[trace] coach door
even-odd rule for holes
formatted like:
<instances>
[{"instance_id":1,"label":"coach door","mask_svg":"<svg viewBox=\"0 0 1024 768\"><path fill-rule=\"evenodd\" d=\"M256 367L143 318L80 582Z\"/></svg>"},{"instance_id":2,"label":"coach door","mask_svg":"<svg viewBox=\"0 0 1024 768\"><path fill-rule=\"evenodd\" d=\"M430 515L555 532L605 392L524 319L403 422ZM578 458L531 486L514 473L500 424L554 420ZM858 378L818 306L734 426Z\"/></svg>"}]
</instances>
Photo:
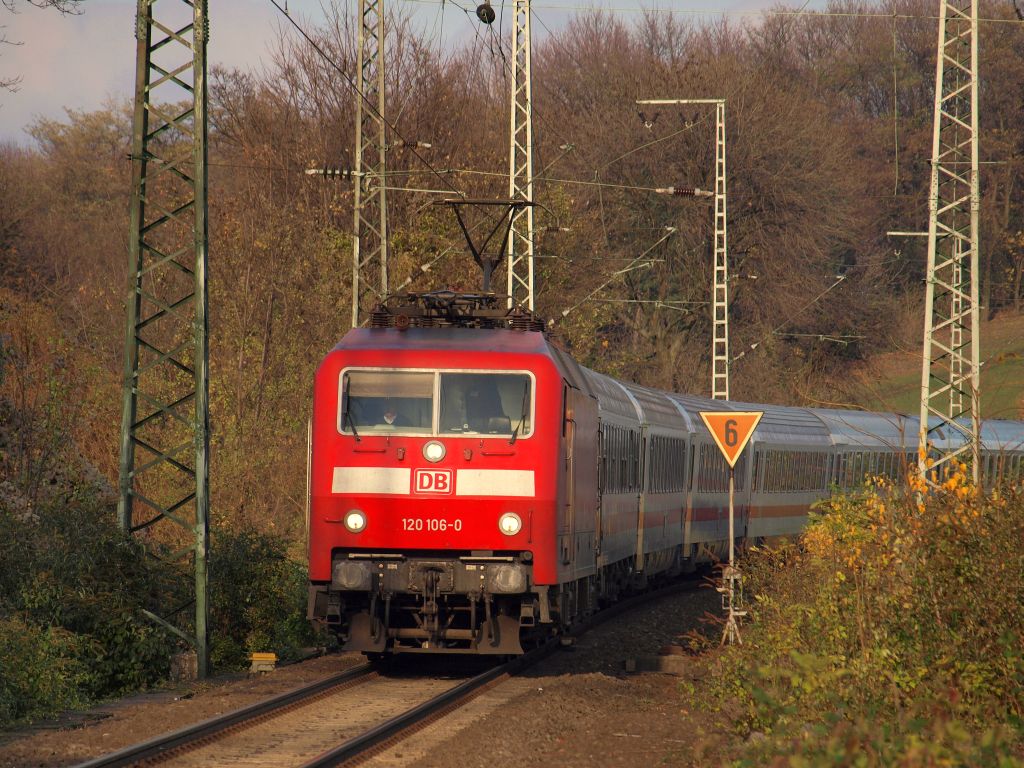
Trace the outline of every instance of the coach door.
<instances>
[{"instance_id":1,"label":"coach door","mask_svg":"<svg viewBox=\"0 0 1024 768\"><path fill-rule=\"evenodd\" d=\"M565 417L564 421L566 460L566 522L569 550L567 559L563 554L563 564L573 563L576 576L583 576L594 572L596 552L599 542L597 454L598 410L596 399L580 390L566 386L565 391Z\"/></svg>"},{"instance_id":2,"label":"coach door","mask_svg":"<svg viewBox=\"0 0 1024 768\"><path fill-rule=\"evenodd\" d=\"M754 481L751 467L755 464L750 458L755 454L749 444L735 467L734 520L735 529L734 534L739 539L744 539L749 537L752 492ZM726 522L726 538L728 528Z\"/></svg>"},{"instance_id":3,"label":"coach door","mask_svg":"<svg viewBox=\"0 0 1024 768\"><path fill-rule=\"evenodd\" d=\"M646 486L649 436L649 425L644 423L637 438L638 444L636 450L638 491L637 498L637 531L635 565L635 570L639 573L645 570L646 507L648 496L648 490ZM635 452L631 450L631 455Z\"/></svg>"}]
</instances>

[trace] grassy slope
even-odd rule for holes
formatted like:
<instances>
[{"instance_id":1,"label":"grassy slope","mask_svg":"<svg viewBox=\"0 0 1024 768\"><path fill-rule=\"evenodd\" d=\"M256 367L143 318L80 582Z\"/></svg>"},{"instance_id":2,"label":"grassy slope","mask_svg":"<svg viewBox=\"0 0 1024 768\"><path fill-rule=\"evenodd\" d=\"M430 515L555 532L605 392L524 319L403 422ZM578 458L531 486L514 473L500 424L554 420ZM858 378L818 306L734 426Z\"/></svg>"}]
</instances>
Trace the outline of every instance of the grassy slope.
<instances>
[{"instance_id":1,"label":"grassy slope","mask_svg":"<svg viewBox=\"0 0 1024 768\"><path fill-rule=\"evenodd\" d=\"M1024 316L1003 315L982 324L982 418L1024 419ZM850 388L853 401L870 410L896 411L915 415L919 414L920 400L921 353L919 348L911 351L886 354L867 362L855 378L855 382Z\"/></svg>"}]
</instances>

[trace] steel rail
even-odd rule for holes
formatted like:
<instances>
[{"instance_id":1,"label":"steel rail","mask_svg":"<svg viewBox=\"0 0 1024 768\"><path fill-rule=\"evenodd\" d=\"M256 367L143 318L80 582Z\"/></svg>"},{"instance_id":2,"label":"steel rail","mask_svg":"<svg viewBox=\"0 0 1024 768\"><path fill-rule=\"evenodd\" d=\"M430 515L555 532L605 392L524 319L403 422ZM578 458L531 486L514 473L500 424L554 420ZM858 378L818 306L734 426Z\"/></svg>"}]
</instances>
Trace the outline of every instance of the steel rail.
<instances>
[{"instance_id":1,"label":"steel rail","mask_svg":"<svg viewBox=\"0 0 1024 768\"><path fill-rule=\"evenodd\" d=\"M694 589L699 583L692 578L625 599L595 613L562 635L554 636L542 645L525 654L483 672L339 745L306 763L302 768L320 768L360 761L399 742L465 704L489 688L546 658L568 638L576 639L591 629L640 606L675 593ZM79 764L74 768L113 768L167 759L181 752L201 746L228 732L248 727L297 707L306 705L322 696L377 675L371 664L365 664L272 698Z\"/></svg>"},{"instance_id":2,"label":"steel rail","mask_svg":"<svg viewBox=\"0 0 1024 768\"><path fill-rule=\"evenodd\" d=\"M354 759L368 756L378 748L385 747L398 742L427 725L470 701L489 687L502 681L518 671L534 664L557 647L558 639L553 637L545 645L486 671L455 686L433 698L384 722L305 763L301 768L325 768L342 765Z\"/></svg>"},{"instance_id":3,"label":"steel rail","mask_svg":"<svg viewBox=\"0 0 1024 768\"><path fill-rule=\"evenodd\" d=\"M377 674L369 664L364 664L313 683L234 711L117 751L80 764L74 768L113 768L166 758L179 750L190 748L232 729L252 725L270 716L278 715L293 707L305 704L322 694L330 693L337 688L359 682Z\"/></svg>"},{"instance_id":4,"label":"steel rail","mask_svg":"<svg viewBox=\"0 0 1024 768\"><path fill-rule=\"evenodd\" d=\"M597 612L564 635L553 637L541 646L525 654L488 670L382 723L303 764L301 768L329 768L359 762L402 741L421 729L467 703L489 688L544 659L560 646L564 637L574 638L620 615L645 604L681 591L689 591L695 588L696 580L690 579L626 599Z\"/></svg>"}]
</instances>

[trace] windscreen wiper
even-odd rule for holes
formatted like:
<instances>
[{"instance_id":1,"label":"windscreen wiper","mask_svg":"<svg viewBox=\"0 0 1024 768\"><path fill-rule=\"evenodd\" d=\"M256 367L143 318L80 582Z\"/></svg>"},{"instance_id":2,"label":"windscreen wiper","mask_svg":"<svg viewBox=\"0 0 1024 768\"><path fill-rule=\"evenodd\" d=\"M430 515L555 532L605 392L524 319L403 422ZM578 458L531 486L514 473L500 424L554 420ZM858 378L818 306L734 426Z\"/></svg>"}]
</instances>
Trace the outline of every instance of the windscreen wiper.
<instances>
[{"instance_id":1,"label":"windscreen wiper","mask_svg":"<svg viewBox=\"0 0 1024 768\"><path fill-rule=\"evenodd\" d=\"M343 405L343 417L342 430L347 425L351 427L354 436L357 442L362 441L356 428L355 421L350 411L351 401L351 397L348 390L348 377L346 373L344 385Z\"/></svg>"},{"instance_id":2,"label":"windscreen wiper","mask_svg":"<svg viewBox=\"0 0 1024 768\"><path fill-rule=\"evenodd\" d=\"M524 382L524 391L521 412L521 417L509 441L510 445L514 444L517 438L519 430L521 429L527 417L529 386L529 381Z\"/></svg>"},{"instance_id":3,"label":"windscreen wiper","mask_svg":"<svg viewBox=\"0 0 1024 768\"><path fill-rule=\"evenodd\" d=\"M357 442L361 442L361 438L358 433L355 422L350 412L347 409L344 414L345 420L350 428L351 427L354 436Z\"/></svg>"}]
</instances>

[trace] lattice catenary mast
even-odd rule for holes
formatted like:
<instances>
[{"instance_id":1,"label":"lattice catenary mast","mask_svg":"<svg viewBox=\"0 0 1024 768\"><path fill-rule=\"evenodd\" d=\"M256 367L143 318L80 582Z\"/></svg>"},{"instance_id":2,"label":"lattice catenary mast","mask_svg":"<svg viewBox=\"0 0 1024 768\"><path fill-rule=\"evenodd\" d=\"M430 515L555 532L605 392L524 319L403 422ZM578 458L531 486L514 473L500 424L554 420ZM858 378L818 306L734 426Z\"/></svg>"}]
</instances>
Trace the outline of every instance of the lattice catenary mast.
<instances>
[{"instance_id":1,"label":"lattice catenary mast","mask_svg":"<svg viewBox=\"0 0 1024 768\"><path fill-rule=\"evenodd\" d=\"M361 23L358 41L355 133L353 270L352 303L352 326L356 327L388 293L388 278L387 213L385 183L386 149L384 44L385 40L384 0L360 0L359 6Z\"/></svg>"},{"instance_id":2,"label":"lattice catenary mast","mask_svg":"<svg viewBox=\"0 0 1024 768\"><path fill-rule=\"evenodd\" d=\"M148 552L165 564L168 576L191 575L181 589L182 601L171 605L153 605L144 613L195 648L199 678L207 674L208 455L209 451L207 278L207 123L206 52L208 25L206 0L163 1L157 6L156 0L138 0L136 29L137 49L133 139L127 310L118 514L121 528L145 540Z\"/></svg>"},{"instance_id":3,"label":"lattice catenary mast","mask_svg":"<svg viewBox=\"0 0 1024 768\"><path fill-rule=\"evenodd\" d=\"M980 482L980 321L978 287L979 252L978 93L977 0L942 0L939 24L929 211L927 282L920 410L920 470L927 479L929 458L937 470L951 461L970 457L974 482ZM963 436L962 445L951 447L937 445L940 429L948 437Z\"/></svg>"},{"instance_id":4,"label":"lattice catenary mast","mask_svg":"<svg viewBox=\"0 0 1024 768\"><path fill-rule=\"evenodd\" d=\"M727 225L725 101L719 99L716 103L716 141L715 160L716 166L714 220L714 271L713 298L712 395L714 399L729 399L729 359Z\"/></svg>"},{"instance_id":5,"label":"lattice catenary mast","mask_svg":"<svg viewBox=\"0 0 1024 768\"><path fill-rule=\"evenodd\" d=\"M530 11L530 0L514 0L514 17L512 31L513 72L511 94L509 197L513 200L522 200L533 203L533 155ZM534 208L532 204L511 211L511 228L507 247L509 308L524 303L531 312L534 308Z\"/></svg>"},{"instance_id":6,"label":"lattice catenary mast","mask_svg":"<svg viewBox=\"0 0 1024 768\"><path fill-rule=\"evenodd\" d=\"M638 100L637 104L667 105L712 104L716 107L714 218L712 315L712 372L711 383L712 399L729 400L729 373L730 367L729 342L728 265L727 230L726 141L725 124L725 99L662 99L658 100Z\"/></svg>"}]
</instances>

